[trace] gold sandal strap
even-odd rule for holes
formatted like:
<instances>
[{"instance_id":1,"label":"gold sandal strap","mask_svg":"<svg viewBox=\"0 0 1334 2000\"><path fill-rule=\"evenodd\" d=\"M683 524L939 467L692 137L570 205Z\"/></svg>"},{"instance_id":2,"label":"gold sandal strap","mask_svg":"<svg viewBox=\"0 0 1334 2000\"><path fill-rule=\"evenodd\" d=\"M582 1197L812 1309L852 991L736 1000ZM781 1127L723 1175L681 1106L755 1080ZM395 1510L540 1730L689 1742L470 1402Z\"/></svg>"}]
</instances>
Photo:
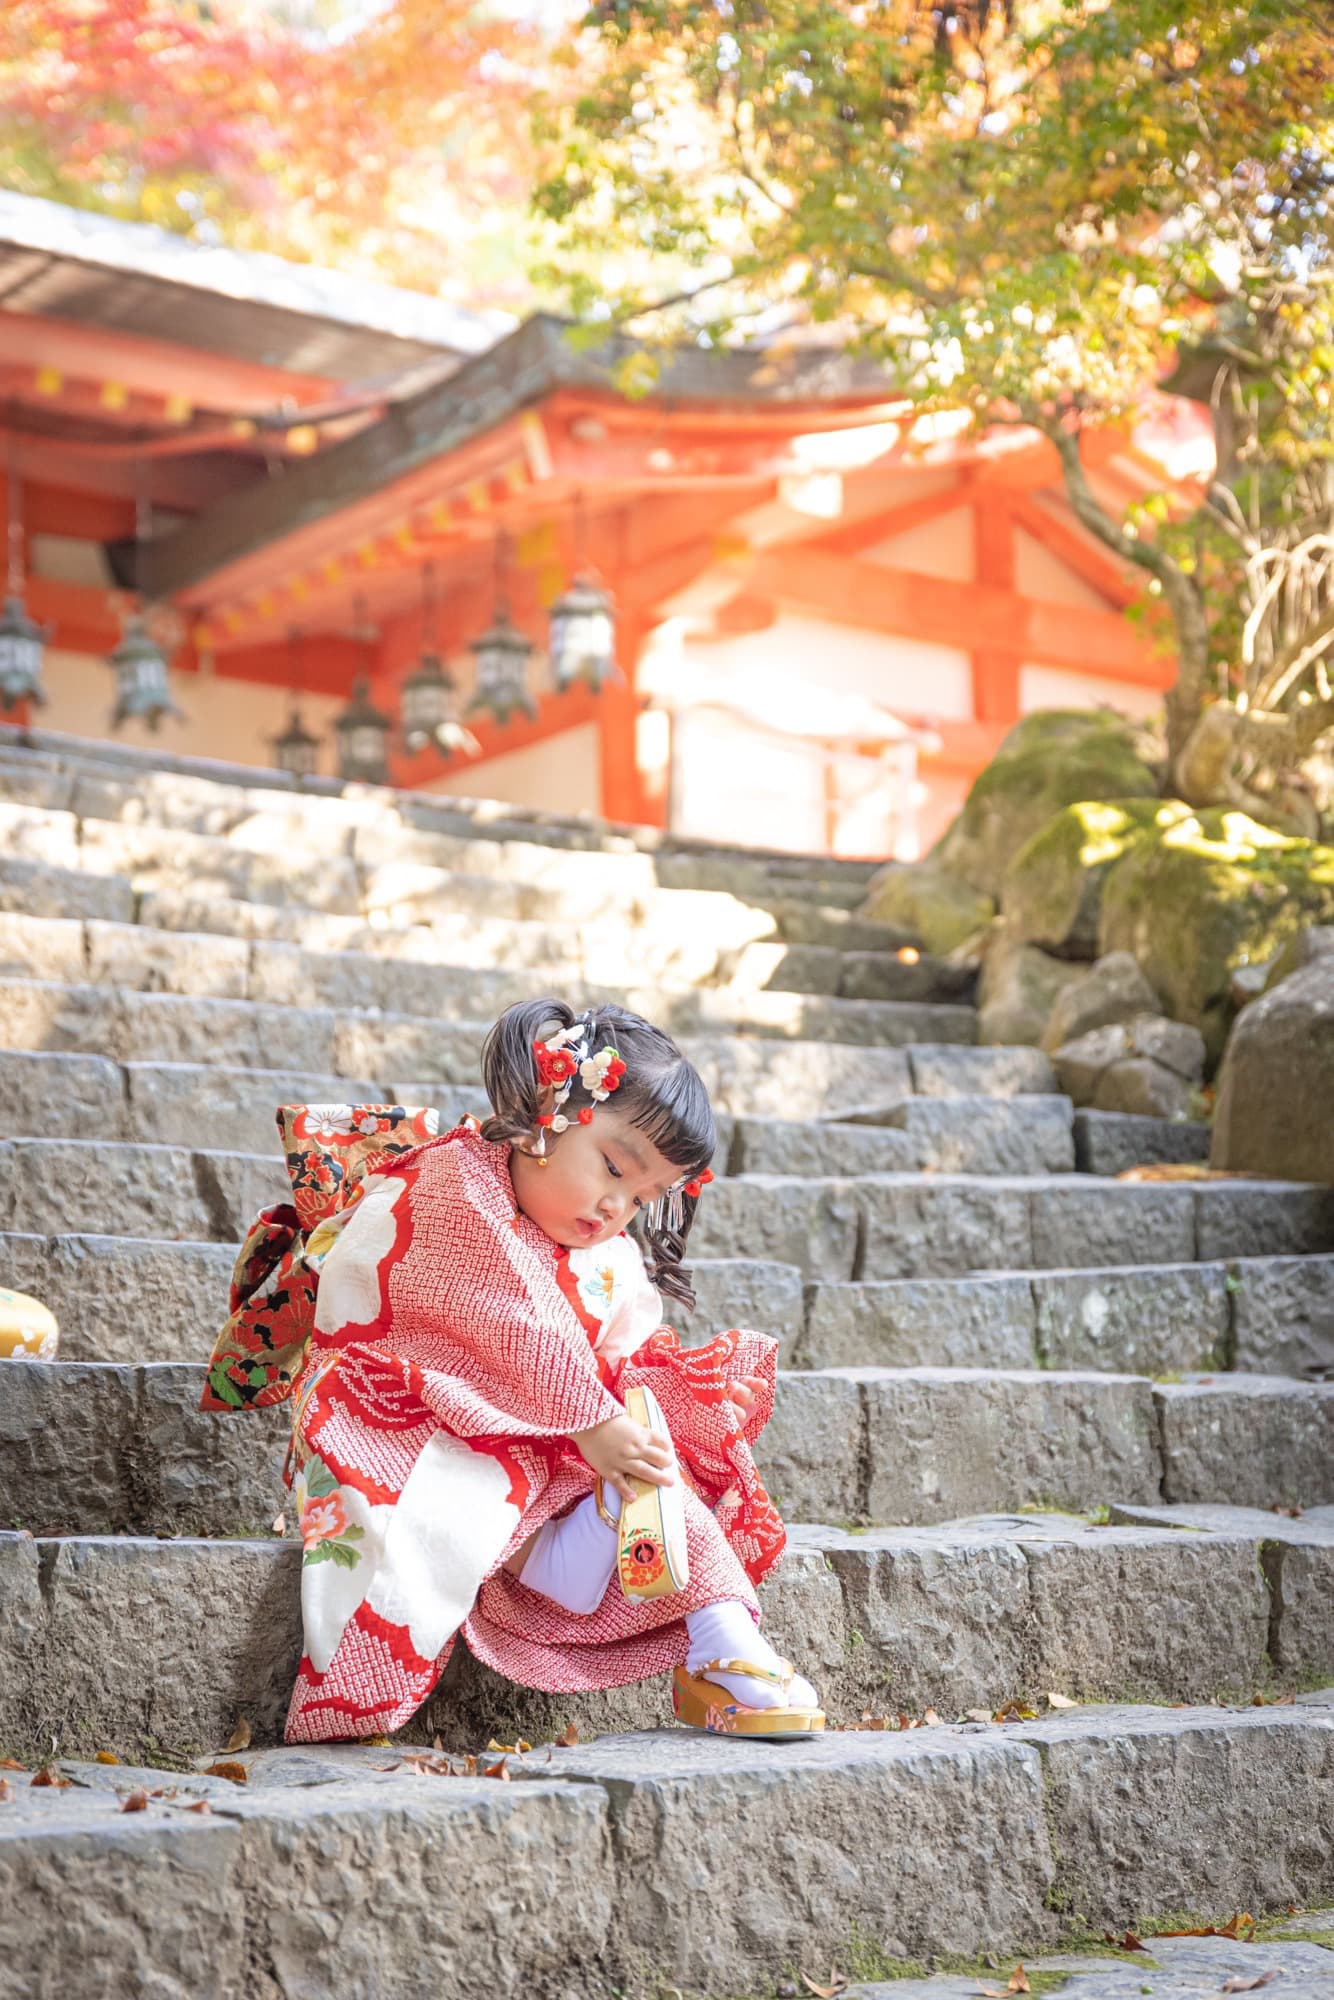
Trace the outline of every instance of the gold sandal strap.
<instances>
[{"instance_id":1,"label":"gold sandal strap","mask_svg":"<svg viewBox=\"0 0 1334 2000\"><path fill-rule=\"evenodd\" d=\"M604 1523L614 1532L619 1533L620 1525L619 1518L611 1514L605 1504L603 1479L599 1476L595 1482L594 1494L597 1512Z\"/></svg>"},{"instance_id":2,"label":"gold sandal strap","mask_svg":"<svg viewBox=\"0 0 1334 2000\"><path fill-rule=\"evenodd\" d=\"M714 1672L723 1672L771 1682L784 1687L788 1686L795 1677L795 1668L783 1659L775 1669L740 1660L716 1659L697 1671L700 1677L707 1677Z\"/></svg>"}]
</instances>

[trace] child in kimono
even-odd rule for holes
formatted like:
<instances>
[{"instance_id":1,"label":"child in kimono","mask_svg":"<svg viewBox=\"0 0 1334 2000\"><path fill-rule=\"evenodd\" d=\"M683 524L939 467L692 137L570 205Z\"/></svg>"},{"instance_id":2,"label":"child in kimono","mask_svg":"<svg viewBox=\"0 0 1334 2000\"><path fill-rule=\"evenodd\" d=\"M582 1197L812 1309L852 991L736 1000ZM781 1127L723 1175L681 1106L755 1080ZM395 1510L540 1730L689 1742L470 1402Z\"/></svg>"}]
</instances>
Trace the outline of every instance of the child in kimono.
<instances>
[{"instance_id":1,"label":"child in kimono","mask_svg":"<svg viewBox=\"0 0 1334 2000\"><path fill-rule=\"evenodd\" d=\"M660 1296L694 1303L682 1257L717 1140L703 1080L668 1036L634 1014L610 1005L580 1013L546 998L509 1009L486 1038L482 1069L492 1115L374 1166L349 1204L315 1230L306 1245L319 1276L310 1346L295 1389L294 1450L302 1539L304 1652L286 1726L289 1742L362 1737L402 1726L430 1693L460 1632L473 1654L515 1682L560 1693L611 1687L670 1671L679 1720L726 1733L790 1736L824 1727L815 1692L761 1636L755 1585L780 1557L785 1532L755 1470L750 1448L773 1407L776 1342L758 1333L730 1331L691 1351L663 1326Z\"/></svg>"}]
</instances>

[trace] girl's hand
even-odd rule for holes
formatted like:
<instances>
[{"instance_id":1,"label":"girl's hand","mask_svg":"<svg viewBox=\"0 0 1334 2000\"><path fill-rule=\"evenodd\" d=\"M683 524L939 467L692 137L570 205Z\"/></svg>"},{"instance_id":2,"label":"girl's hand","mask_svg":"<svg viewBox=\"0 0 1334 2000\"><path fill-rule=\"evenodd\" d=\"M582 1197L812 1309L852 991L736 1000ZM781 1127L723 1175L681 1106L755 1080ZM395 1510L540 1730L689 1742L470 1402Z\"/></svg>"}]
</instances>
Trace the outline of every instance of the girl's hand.
<instances>
[{"instance_id":1,"label":"girl's hand","mask_svg":"<svg viewBox=\"0 0 1334 2000\"><path fill-rule=\"evenodd\" d=\"M740 1420L744 1422L754 1407L758 1396L764 1387L763 1379L756 1377L745 1377L726 1384L726 1394L736 1409Z\"/></svg>"},{"instance_id":2,"label":"girl's hand","mask_svg":"<svg viewBox=\"0 0 1334 2000\"><path fill-rule=\"evenodd\" d=\"M636 1498L631 1479L661 1486L674 1484L677 1476L674 1452L669 1439L659 1433L651 1433L625 1415L617 1416L586 1430L572 1434L572 1440L591 1468L625 1501Z\"/></svg>"}]
</instances>

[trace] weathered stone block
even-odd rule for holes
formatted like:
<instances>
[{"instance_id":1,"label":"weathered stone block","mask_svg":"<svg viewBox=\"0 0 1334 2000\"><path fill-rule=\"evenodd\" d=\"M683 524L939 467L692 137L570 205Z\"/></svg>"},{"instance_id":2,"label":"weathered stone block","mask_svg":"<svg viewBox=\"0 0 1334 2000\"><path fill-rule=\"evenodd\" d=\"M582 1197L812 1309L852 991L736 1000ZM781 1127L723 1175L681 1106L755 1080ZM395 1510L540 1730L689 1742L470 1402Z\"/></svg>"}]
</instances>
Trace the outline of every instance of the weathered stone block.
<instances>
[{"instance_id":1,"label":"weathered stone block","mask_svg":"<svg viewBox=\"0 0 1334 2000\"><path fill-rule=\"evenodd\" d=\"M848 1181L793 1180L756 1175L722 1180L710 1187L707 1201L701 1203L691 1237L691 1249L704 1257L743 1257L794 1265L811 1278L848 1278L851 1274L857 1236L857 1193Z\"/></svg>"},{"instance_id":2,"label":"weathered stone block","mask_svg":"<svg viewBox=\"0 0 1334 2000\"><path fill-rule=\"evenodd\" d=\"M861 1125L774 1119L739 1119L736 1124L733 1163L735 1172L808 1177L835 1176L855 1177L859 1174L910 1171L921 1165L920 1151L911 1138L899 1132Z\"/></svg>"},{"instance_id":3,"label":"weathered stone block","mask_svg":"<svg viewBox=\"0 0 1334 2000\"><path fill-rule=\"evenodd\" d=\"M1047 1050L1056 1050L1098 1028L1161 1012L1161 1002L1128 951L1109 954L1062 991L1054 1004L1041 1043Z\"/></svg>"},{"instance_id":4,"label":"weathered stone block","mask_svg":"<svg viewBox=\"0 0 1334 2000\"><path fill-rule=\"evenodd\" d=\"M78 823L72 812L0 801L0 844L8 855L68 868L79 866Z\"/></svg>"},{"instance_id":5,"label":"weathered stone block","mask_svg":"<svg viewBox=\"0 0 1334 2000\"><path fill-rule=\"evenodd\" d=\"M909 1052L912 1092L922 1097L992 1097L1009 1098L1032 1093L1051 1094L1057 1086L1049 1058L1036 1048L1020 1047L972 1048L915 1046ZM895 1101L868 1090L863 1101Z\"/></svg>"},{"instance_id":6,"label":"weathered stone block","mask_svg":"<svg viewBox=\"0 0 1334 2000\"><path fill-rule=\"evenodd\" d=\"M1084 1109L1074 1113L1074 1135L1077 1171L1111 1177L1136 1166L1161 1163L1202 1163L1208 1159L1210 1127L1186 1120L1164 1120L1158 1117Z\"/></svg>"},{"instance_id":7,"label":"weathered stone block","mask_svg":"<svg viewBox=\"0 0 1334 2000\"><path fill-rule=\"evenodd\" d=\"M191 1152L182 1148L65 1140L16 1140L0 1145L0 1221L5 1229L51 1235L64 1228L113 1235L236 1242L260 1206L284 1198L288 1185L280 1160L257 1160L244 1154Z\"/></svg>"},{"instance_id":8,"label":"weathered stone block","mask_svg":"<svg viewBox=\"0 0 1334 2000\"><path fill-rule=\"evenodd\" d=\"M831 1043L780 1041L756 1038L691 1036L682 1041L684 1051L700 1072L715 1108L736 1114L793 1119L831 1117L864 1107L868 1102L893 1102L910 1093L908 1054L899 1048L854 1048Z\"/></svg>"},{"instance_id":9,"label":"weathered stone block","mask_svg":"<svg viewBox=\"0 0 1334 2000\"><path fill-rule=\"evenodd\" d=\"M0 909L46 918L102 918L113 921L133 922L135 918L135 892L128 881L114 876L89 876L72 864L64 867L6 853L0 856Z\"/></svg>"},{"instance_id":10,"label":"weathered stone block","mask_svg":"<svg viewBox=\"0 0 1334 2000\"><path fill-rule=\"evenodd\" d=\"M393 1014L379 1015L347 1012L330 1015L329 1068L342 1075L435 1075L445 1083L464 1084L474 1083L479 1073L481 1045L489 1024L473 1026L443 1025L422 1018ZM283 1010L297 1016L297 1009Z\"/></svg>"},{"instance_id":11,"label":"weathered stone block","mask_svg":"<svg viewBox=\"0 0 1334 2000\"><path fill-rule=\"evenodd\" d=\"M1041 1269L1192 1262L1196 1256L1194 1192L1189 1186L1090 1183L1075 1178L1033 1186L1031 1198L1034 1266Z\"/></svg>"},{"instance_id":12,"label":"weathered stone block","mask_svg":"<svg viewBox=\"0 0 1334 2000\"><path fill-rule=\"evenodd\" d=\"M735 1258L690 1262L697 1303L693 1312L684 1313L670 1301L663 1302L667 1317L688 1344L704 1344L718 1332L735 1328L754 1328L774 1336L779 1342L779 1367L791 1367L801 1335L804 1312L802 1273L796 1266L754 1259Z\"/></svg>"},{"instance_id":13,"label":"weathered stone block","mask_svg":"<svg viewBox=\"0 0 1334 2000\"><path fill-rule=\"evenodd\" d=\"M208 933L154 930L141 924L124 925L89 922L87 926L87 972L83 975L90 983L132 990L239 999L247 997L250 947L245 939Z\"/></svg>"},{"instance_id":14,"label":"weathered stone block","mask_svg":"<svg viewBox=\"0 0 1334 2000\"><path fill-rule=\"evenodd\" d=\"M811 1368L882 1366L897 1368L948 1367L1027 1368L1033 1364L1034 1305L1032 1281L1024 1274L948 1280L814 1284L808 1288L806 1332L799 1351L802 1365Z\"/></svg>"},{"instance_id":15,"label":"weathered stone block","mask_svg":"<svg viewBox=\"0 0 1334 2000\"><path fill-rule=\"evenodd\" d=\"M1271 1181L1205 1183L1195 1189L1197 1253L1200 1259L1270 1257L1334 1253L1334 1189Z\"/></svg>"},{"instance_id":16,"label":"weathered stone block","mask_svg":"<svg viewBox=\"0 0 1334 2000\"><path fill-rule=\"evenodd\" d=\"M1029 1095L1000 1101L985 1097L949 1099L913 1098L894 1108L889 1116L916 1144L922 1165L937 1173L1014 1175L1072 1172L1075 1164L1070 1100L1060 1095Z\"/></svg>"},{"instance_id":17,"label":"weathered stone block","mask_svg":"<svg viewBox=\"0 0 1334 2000\"><path fill-rule=\"evenodd\" d=\"M84 925L78 919L41 917L0 911L0 976L13 976L50 981L80 981L84 978L83 955Z\"/></svg>"},{"instance_id":18,"label":"weathered stone block","mask_svg":"<svg viewBox=\"0 0 1334 2000\"><path fill-rule=\"evenodd\" d=\"M1258 1571L1254 1541L1245 1536L1200 1536L1167 1529L1105 1527L1026 1540L1033 1654L1028 1684L1074 1695L1151 1702L1202 1700L1227 1689L1247 1695L1266 1681L1270 1596Z\"/></svg>"},{"instance_id":19,"label":"weathered stone block","mask_svg":"<svg viewBox=\"0 0 1334 2000\"><path fill-rule=\"evenodd\" d=\"M1240 1258L1230 1266L1235 1347L1234 1366L1241 1370L1274 1375L1301 1376L1334 1370L1334 1256Z\"/></svg>"},{"instance_id":20,"label":"weathered stone block","mask_svg":"<svg viewBox=\"0 0 1334 2000\"><path fill-rule=\"evenodd\" d=\"M1319 1835L1334 1774L1334 1716L1271 1707L1230 1714L1211 1709L1168 1711L1122 1709L1013 1725L1006 1738L1042 1748L1046 1807L1059 1867L1055 1895L1092 1925L1120 1930L1163 1903L1165 1882L1171 1882L1173 1905L1190 1910L1242 1910L1327 1901L1334 1892L1334 1848Z\"/></svg>"},{"instance_id":21,"label":"weathered stone block","mask_svg":"<svg viewBox=\"0 0 1334 2000\"><path fill-rule=\"evenodd\" d=\"M1334 1680L1334 1530L1302 1534L1302 1522L1283 1523L1295 1532L1264 1542L1263 1567L1276 1612L1271 1633L1272 1664L1276 1675L1296 1681Z\"/></svg>"},{"instance_id":22,"label":"weathered stone block","mask_svg":"<svg viewBox=\"0 0 1334 2000\"><path fill-rule=\"evenodd\" d=\"M1150 1500L1159 1494L1160 1465L1151 1384L1129 1376L925 1369L858 1371L867 1407L869 1475L866 1505L869 1520L881 1523L929 1522L1030 1504L1056 1505L1075 1512L1098 1503L1108 1494Z\"/></svg>"},{"instance_id":23,"label":"weathered stone block","mask_svg":"<svg viewBox=\"0 0 1334 2000\"><path fill-rule=\"evenodd\" d=\"M755 1456L765 1482L785 1519L806 1522L859 1519L863 1504L863 1423L861 1394L858 1382L827 1374L785 1373L780 1377L773 1415L758 1441Z\"/></svg>"},{"instance_id":24,"label":"weathered stone block","mask_svg":"<svg viewBox=\"0 0 1334 2000\"><path fill-rule=\"evenodd\" d=\"M235 1243L173 1242L89 1235L59 1235L47 1239L41 1286L31 1287L51 1306L61 1326L61 1360L124 1362L189 1359L201 1364L228 1310L228 1281L237 1250Z\"/></svg>"},{"instance_id":25,"label":"weathered stone block","mask_svg":"<svg viewBox=\"0 0 1334 2000\"><path fill-rule=\"evenodd\" d=\"M116 1140L128 1138L124 1075L119 1065L98 1056L0 1050L0 1102L4 1107L4 1129L14 1136L42 1136Z\"/></svg>"},{"instance_id":26,"label":"weathered stone block","mask_svg":"<svg viewBox=\"0 0 1334 2000\"><path fill-rule=\"evenodd\" d=\"M1334 1383L1294 1383L1281 1378L1236 1375L1192 1383L1159 1385L1154 1392L1161 1418L1165 1469L1163 1495L1173 1502L1205 1501L1244 1506L1313 1505L1334 1502Z\"/></svg>"},{"instance_id":27,"label":"weathered stone block","mask_svg":"<svg viewBox=\"0 0 1334 2000\"><path fill-rule=\"evenodd\" d=\"M159 1363L137 1369L139 1400L134 1429L135 1482L138 1489L134 1524L142 1531L191 1535L269 1534L276 1514L293 1503L280 1478L291 1422L290 1406L249 1412L232 1417L201 1412L196 1408L202 1383L202 1364Z\"/></svg>"},{"instance_id":28,"label":"weathered stone block","mask_svg":"<svg viewBox=\"0 0 1334 2000\"><path fill-rule=\"evenodd\" d=\"M1334 1182L1334 1137L1331 1133L1330 1105L1334 1102L1334 953L1325 951L1281 981L1245 1010L1232 1032L1221 1068L1212 1155L1214 1166L1318 1182Z\"/></svg>"},{"instance_id":29,"label":"weathered stone block","mask_svg":"<svg viewBox=\"0 0 1334 2000\"><path fill-rule=\"evenodd\" d=\"M1180 1264L1156 1267L1037 1273L1033 1280L1037 1343L1044 1365L1061 1369L1106 1369L1152 1375L1224 1366L1229 1340L1229 1299L1224 1268L1219 1265Z\"/></svg>"},{"instance_id":30,"label":"weathered stone block","mask_svg":"<svg viewBox=\"0 0 1334 2000\"><path fill-rule=\"evenodd\" d=\"M865 1220L860 1276L879 1280L952 1276L983 1269L1021 1270L1030 1266L1033 1260L1028 1195L1024 1185L1000 1180L937 1177L929 1179L887 1177L863 1181L857 1191ZM810 1276L847 1276L853 1273L810 1270Z\"/></svg>"},{"instance_id":31,"label":"weathered stone block","mask_svg":"<svg viewBox=\"0 0 1334 2000\"><path fill-rule=\"evenodd\" d=\"M0 1525L42 1535L76 1530L82 1521L112 1531L132 1524L136 1509L131 1487L136 1396L132 1370L62 1361L4 1362L4 1392L0 1399Z\"/></svg>"},{"instance_id":32,"label":"weathered stone block","mask_svg":"<svg viewBox=\"0 0 1334 2000\"><path fill-rule=\"evenodd\" d=\"M129 1096L128 1118L135 1137L148 1142L278 1157L279 1141L275 1115L280 1105L299 1103L384 1102L382 1087L366 1078L344 1078L283 1070L253 1070L220 1066L129 1063L123 1068Z\"/></svg>"},{"instance_id":33,"label":"weathered stone block","mask_svg":"<svg viewBox=\"0 0 1334 2000\"><path fill-rule=\"evenodd\" d=\"M1040 1046L1052 1008L1060 993L1082 976L1083 966L1053 956L1020 940L1011 927L1002 921L991 928L978 986L979 1040L987 1044Z\"/></svg>"}]
</instances>

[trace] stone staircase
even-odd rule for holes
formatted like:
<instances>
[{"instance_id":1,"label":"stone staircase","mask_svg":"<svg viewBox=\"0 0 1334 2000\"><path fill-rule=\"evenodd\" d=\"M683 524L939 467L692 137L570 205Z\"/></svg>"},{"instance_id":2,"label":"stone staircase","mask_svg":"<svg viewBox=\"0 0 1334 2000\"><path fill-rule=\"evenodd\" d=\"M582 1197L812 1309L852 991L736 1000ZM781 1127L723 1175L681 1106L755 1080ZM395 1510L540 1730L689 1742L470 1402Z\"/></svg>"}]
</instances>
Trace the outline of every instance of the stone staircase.
<instances>
[{"instance_id":1,"label":"stone staircase","mask_svg":"<svg viewBox=\"0 0 1334 2000\"><path fill-rule=\"evenodd\" d=\"M884 1978L913 1960L1045 1947L1188 1907L1208 1917L1334 1900L1334 1381L1334 1190L1276 1182L1126 1183L1126 1165L1202 1156L1197 1129L1072 1110L1038 1051L979 1047L967 976L857 914L866 867L708 846L461 800L314 786L0 728L0 1281L45 1298L62 1322L60 1360L0 1363L0 1755L56 1762L71 1784L35 1788L16 1770L0 1822L0 1992L56 1992L97 1953L108 1993L417 1995L492 1984L559 1996L652 1988L751 1993L838 1964ZM194 1409L237 1240L254 1210L287 1191L272 1124L277 1102L370 1098L478 1109L477 1049L500 1008L541 991L625 1001L673 1030L706 1076L721 1115L716 1180L691 1243L700 1299L682 1338L753 1323L779 1336L782 1387L762 1464L792 1528L790 1553L764 1591L767 1618L851 1729L787 1749L654 1732L669 1719L661 1684L572 1699L513 1689L460 1653L406 1738L448 1751L275 1748L299 1650L298 1543L280 1528L283 1413L225 1421ZM421 1779L493 1738L540 1747L494 1759L511 1779ZM203 1770L242 1716L254 1732L243 1785ZM62 1904L34 1947L33 1897ZM119 1811L134 1784L151 1793L145 1811ZM544 1748L572 1720L584 1742Z\"/></svg>"}]
</instances>

